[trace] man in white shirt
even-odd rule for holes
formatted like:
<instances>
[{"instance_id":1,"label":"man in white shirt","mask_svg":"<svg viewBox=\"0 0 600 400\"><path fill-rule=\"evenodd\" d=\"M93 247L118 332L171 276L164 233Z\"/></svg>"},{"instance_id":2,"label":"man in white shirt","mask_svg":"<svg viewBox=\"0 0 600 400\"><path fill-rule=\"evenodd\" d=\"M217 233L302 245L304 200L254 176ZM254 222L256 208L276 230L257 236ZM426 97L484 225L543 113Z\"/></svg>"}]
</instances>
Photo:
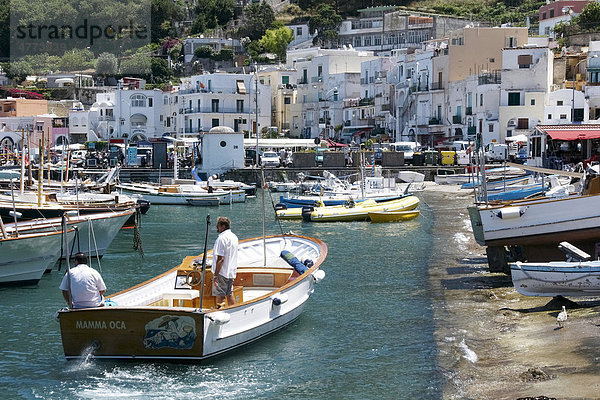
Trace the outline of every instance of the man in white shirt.
<instances>
[{"instance_id":1,"label":"man in white shirt","mask_svg":"<svg viewBox=\"0 0 600 400\"><path fill-rule=\"evenodd\" d=\"M94 269L87 265L87 258L85 254L80 252L75 255L75 262L76 266L66 273L61 283L60 288L69 307L76 308L84 308L99 307L104 305L104 300L103 295L106 290L105 284L100 274Z\"/></svg>"},{"instance_id":2,"label":"man in white shirt","mask_svg":"<svg viewBox=\"0 0 600 400\"><path fill-rule=\"evenodd\" d=\"M219 235L215 242L213 250L213 263L212 267L213 277L213 296L216 296L216 302L219 308L223 306L226 298L229 305L233 305L235 301L233 294L233 282L236 276L237 270L238 237L230 230L230 220L225 217L219 217L216 226Z\"/></svg>"}]
</instances>

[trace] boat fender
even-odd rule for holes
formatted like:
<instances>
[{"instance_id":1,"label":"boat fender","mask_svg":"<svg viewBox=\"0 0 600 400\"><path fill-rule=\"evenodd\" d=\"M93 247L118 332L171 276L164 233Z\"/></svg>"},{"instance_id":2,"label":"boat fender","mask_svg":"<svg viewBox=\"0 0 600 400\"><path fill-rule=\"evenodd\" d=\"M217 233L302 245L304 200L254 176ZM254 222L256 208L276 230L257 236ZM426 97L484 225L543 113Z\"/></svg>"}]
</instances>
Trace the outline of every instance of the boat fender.
<instances>
[{"instance_id":1,"label":"boat fender","mask_svg":"<svg viewBox=\"0 0 600 400\"><path fill-rule=\"evenodd\" d=\"M316 283L320 283L325 277L325 271L318 269L320 270L315 271L312 275L315 282Z\"/></svg>"},{"instance_id":2,"label":"boat fender","mask_svg":"<svg viewBox=\"0 0 600 400\"><path fill-rule=\"evenodd\" d=\"M17 211L17 212L11 210L10 212L9 210L9 216L12 217L17 217L15 218L20 219L22 217L22 213Z\"/></svg>"},{"instance_id":3,"label":"boat fender","mask_svg":"<svg viewBox=\"0 0 600 400\"><path fill-rule=\"evenodd\" d=\"M302 217L304 221L310 222L311 220L311 214L314 210L314 207L310 206L306 206L302 207Z\"/></svg>"},{"instance_id":4,"label":"boat fender","mask_svg":"<svg viewBox=\"0 0 600 400\"><path fill-rule=\"evenodd\" d=\"M287 250L282 250L281 253L281 257L291 266L301 275L308 270L307 266L298 259L294 254Z\"/></svg>"},{"instance_id":5,"label":"boat fender","mask_svg":"<svg viewBox=\"0 0 600 400\"><path fill-rule=\"evenodd\" d=\"M275 205L275 210L277 211L281 210L285 210L287 209L287 205L283 203L279 203Z\"/></svg>"},{"instance_id":6,"label":"boat fender","mask_svg":"<svg viewBox=\"0 0 600 400\"><path fill-rule=\"evenodd\" d=\"M215 325L223 325L229 322L231 318L230 314L223 312L216 312L208 314L207 315L208 319L212 321Z\"/></svg>"},{"instance_id":7,"label":"boat fender","mask_svg":"<svg viewBox=\"0 0 600 400\"><path fill-rule=\"evenodd\" d=\"M524 213L525 211L519 207L506 207L497 212L497 217L501 219L513 219L521 217Z\"/></svg>"},{"instance_id":8,"label":"boat fender","mask_svg":"<svg viewBox=\"0 0 600 400\"><path fill-rule=\"evenodd\" d=\"M279 306L282 304L286 303L288 300L288 295L286 294L281 293L272 297L272 304L275 306Z\"/></svg>"}]
</instances>

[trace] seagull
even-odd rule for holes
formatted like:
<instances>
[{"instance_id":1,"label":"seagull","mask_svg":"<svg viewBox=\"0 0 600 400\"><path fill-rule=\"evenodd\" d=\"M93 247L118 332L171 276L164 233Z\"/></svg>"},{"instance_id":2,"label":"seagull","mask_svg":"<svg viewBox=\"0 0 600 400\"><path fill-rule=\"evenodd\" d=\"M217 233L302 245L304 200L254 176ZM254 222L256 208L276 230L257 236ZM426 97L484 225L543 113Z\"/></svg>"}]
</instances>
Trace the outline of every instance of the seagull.
<instances>
[{"instance_id":1,"label":"seagull","mask_svg":"<svg viewBox=\"0 0 600 400\"><path fill-rule=\"evenodd\" d=\"M557 324L562 328L565 321L567 320L568 316L566 311L565 306L562 306L562 311L558 314L557 319Z\"/></svg>"}]
</instances>

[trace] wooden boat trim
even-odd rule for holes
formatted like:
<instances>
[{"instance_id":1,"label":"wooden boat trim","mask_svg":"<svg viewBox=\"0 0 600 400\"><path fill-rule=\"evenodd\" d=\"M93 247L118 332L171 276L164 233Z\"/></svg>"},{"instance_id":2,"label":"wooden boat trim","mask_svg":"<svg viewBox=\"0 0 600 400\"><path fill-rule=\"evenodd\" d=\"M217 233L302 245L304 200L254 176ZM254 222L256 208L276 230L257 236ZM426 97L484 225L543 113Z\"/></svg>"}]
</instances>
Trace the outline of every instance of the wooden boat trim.
<instances>
[{"instance_id":1,"label":"wooden boat trim","mask_svg":"<svg viewBox=\"0 0 600 400\"><path fill-rule=\"evenodd\" d=\"M20 232L19 236L13 236L2 238L0 238L0 242L7 242L13 240L25 239L29 238L40 237L55 235L62 234L62 230L57 230L59 231L42 232L36 233L29 233L21 234ZM73 230L75 229L71 228L66 231L69 233L75 231Z\"/></svg>"},{"instance_id":2,"label":"wooden boat trim","mask_svg":"<svg viewBox=\"0 0 600 400\"><path fill-rule=\"evenodd\" d=\"M308 240L318 245L319 249L319 258L315 260L313 266L295 279L287 283L282 286L271 291L266 294L241 303L219 309L216 309L204 311L200 309L194 309L198 312L205 314L229 309L258 302L294 285L312 275L315 270L319 269L327 254L327 247L324 242L319 239L300 235L269 235L263 239L278 238L299 238ZM108 298L124 294L128 292L139 288L145 286L170 274L177 271L182 265L184 261L176 266L153 278L129 288L123 290L105 297ZM250 242L259 239L263 237L256 237L242 240L238 243ZM126 306L122 309L138 309L142 307L134 307ZM183 308L184 311L190 312L190 308ZM206 254L211 254L213 250L211 249ZM168 310L173 310L173 307L167 307ZM195 258L203 257L203 253ZM82 310L90 310L89 308Z\"/></svg>"}]
</instances>

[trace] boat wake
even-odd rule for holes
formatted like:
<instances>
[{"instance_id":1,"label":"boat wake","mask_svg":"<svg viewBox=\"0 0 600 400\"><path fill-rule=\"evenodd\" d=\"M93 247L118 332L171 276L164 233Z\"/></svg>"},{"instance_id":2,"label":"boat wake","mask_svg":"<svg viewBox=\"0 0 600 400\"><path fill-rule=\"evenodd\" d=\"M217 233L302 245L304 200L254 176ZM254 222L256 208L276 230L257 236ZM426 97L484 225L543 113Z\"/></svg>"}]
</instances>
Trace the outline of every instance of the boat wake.
<instances>
[{"instance_id":1,"label":"boat wake","mask_svg":"<svg viewBox=\"0 0 600 400\"><path fill-rule=\"evenodd\" d=\"M82 357L78 359L67 369L67 372L72 372L84 370L89 369L93 367L93 357L94 353L97 348L96 344L92 344L85 349L82 353Z\"/></svg>"}]
</instances>

